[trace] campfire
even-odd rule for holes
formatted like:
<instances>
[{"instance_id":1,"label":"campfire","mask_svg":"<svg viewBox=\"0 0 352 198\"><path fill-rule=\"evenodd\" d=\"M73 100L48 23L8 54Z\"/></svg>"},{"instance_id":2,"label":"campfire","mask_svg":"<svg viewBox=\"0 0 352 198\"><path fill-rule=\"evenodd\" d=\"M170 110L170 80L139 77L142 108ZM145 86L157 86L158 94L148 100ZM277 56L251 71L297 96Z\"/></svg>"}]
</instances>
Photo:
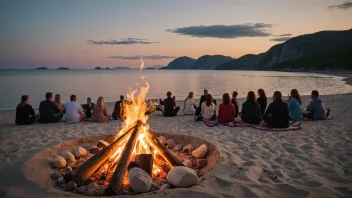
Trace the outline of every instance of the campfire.
<instances>
[{"instance_id":1,"label":"campfire","mask_svg":"<svg viewBox=\"0 0 352 198\"><path fill-rule=\"evenodd\" d=\"M130 90L127 95L130 100L122 106L124 112L122 116L124 121L120 130L118 130L116 135L111 135L102 140L97 143L97 147L90 148L87 155L84 148L79 146L72 151L64 151L53 160L53 166L59 169L63 176L52 174L52 179L59 177L58 182L61 186L65 186L65 190L74 190L78 193L84 194L88 188L94 188L92 195L105 195L109 196L113 195L137 193L155 191L161 188L184 187L188 187L198 183L198 177L205 173L199 170L208 165L208 160L205 159L209 151L207 144L195 144L200 146L194 150L192 144L184 144L179 138L177 142L172 138L167 138L167 135L163 136L159 136L149 131L148 119L155 110L155 105L151 102L148 106L145 101L149 88L149 84L141 73L144 64L141 59L140 76L146 86L141 86L137 83L139 90ZM63 166L60 161L61 155L71 165L69 169L66 165L66 161ZM214 154L215 147L210 149L215 157L216 162L219 156L218 152ZM81 159L77 163L75 158ZM81 187L85 187L82 191Z\"/></svg>"}]
</instances>

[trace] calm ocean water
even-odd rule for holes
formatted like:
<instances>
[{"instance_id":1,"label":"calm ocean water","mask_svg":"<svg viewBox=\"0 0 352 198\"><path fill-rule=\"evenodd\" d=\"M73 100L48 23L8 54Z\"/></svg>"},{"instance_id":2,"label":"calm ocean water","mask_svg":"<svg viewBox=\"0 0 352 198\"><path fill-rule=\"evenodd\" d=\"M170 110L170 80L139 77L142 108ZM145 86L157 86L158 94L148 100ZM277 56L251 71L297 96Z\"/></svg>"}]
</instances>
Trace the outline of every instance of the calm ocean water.
<instances>
[{"instance_id":1,"label":"calm ocean water","mask_svg":"<svg viewBox=\"0 0 352 198\"><path fill-rule=\"evenodd\" d=\"M188 92L193 91L197 99L202 93L203 89L208 89L214 97L219 98L226 92L231 93L235 90L239 92L239 98L245 97L249 90L255 91L262 87L270 97L274 91L279 90L286 96L292 88L297 88L302 95L309 95L311 90L315 89L319 90L321 94L335 94L352 92L352 87L345 84L342 77L321 75L312 73L296 73L282 72L260 71L201 71L197 70L193 71L181 70L143 70L143 74L147 79L151 87L148 94L148 98L164 98L167 91L171 91L176 96L177 100L182 100L187 96ZM119 95L126 95L129 88L136 88L136 83L141 82L138 70L0 70L0 109L14 109L20 100L21 95L25 94L30 96L32 106L37 107L47 91L61 94L62 102L68 102L70 94L76 94L78 98L78 103L84 103L88 96L92 97L94 103L99 96L103 96L106 102L113 102L119 99Z\"/></svg>"}]
</instances>

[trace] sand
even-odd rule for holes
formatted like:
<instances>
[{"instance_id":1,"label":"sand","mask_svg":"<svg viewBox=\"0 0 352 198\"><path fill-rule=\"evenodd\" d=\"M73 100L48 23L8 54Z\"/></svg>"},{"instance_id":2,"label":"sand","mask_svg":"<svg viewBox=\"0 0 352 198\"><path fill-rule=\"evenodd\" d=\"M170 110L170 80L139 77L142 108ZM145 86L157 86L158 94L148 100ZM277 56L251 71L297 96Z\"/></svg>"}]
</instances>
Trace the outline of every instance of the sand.
<instances>
[{"instance_id":1,"label":"sand","mask_svg":"<svg viewBox=\"0 0 352 198\"><path fill-rule=\"evenodd\" d=\"M252 128L233 128L220 126L214 127L206 127L203 123L194 121L192 116L179 116L172 118L164 118L158 113L152 116L148 121L152 131L161 132L171 132L179 134L192 135L209 141L216 146L220 153L221 158L207 177L198 185L188 189L174 189L155 193L138 195L134 197L274 197L352 197L352 94L335 95L321 96L326 106L331 108L331 117L326 121L304 122L300 131L277 132L258 131ZM112 121L102 124L90 122L75 124L58 123L54 124L37 124L29 126L14 126L15 110L0 111L0 197L82 197L79 195L63 192L49 185L45 188L41 185L25 179L30 175L30 168L23 165L37 153L61 142L82 137L105 135L115 133L122 121ZM304 96L304 107L308 104L309 98ZM113 104L108 104L110 114L113 109ZM37 176L45 180L42 174ZM241 104L244 99L239 99ZM345 81L351 83L350 79Z\"/></svg>"}]
</instances>

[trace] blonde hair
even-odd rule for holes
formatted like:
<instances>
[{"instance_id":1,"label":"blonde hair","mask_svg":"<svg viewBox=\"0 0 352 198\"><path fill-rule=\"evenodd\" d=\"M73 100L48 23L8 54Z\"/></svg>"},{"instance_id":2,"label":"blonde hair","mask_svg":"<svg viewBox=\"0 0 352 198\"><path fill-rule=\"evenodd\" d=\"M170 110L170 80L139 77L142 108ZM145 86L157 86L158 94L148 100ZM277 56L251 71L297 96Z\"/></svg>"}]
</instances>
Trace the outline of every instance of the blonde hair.
<instances>
[{"instance_id":1,"label":"blonde hair","mask_svg":"<svg viewBox=\"0 0 352 198\"><path fill-rule=\"evenodd\" d=\"M188 98L193 99L194 97L194 93L193 92L189 92L187 99Z\"/></svg>"},{"instance_id":2,"label":"blonde hair","mask_svg":"<svg viewBox=\"0 0 352 198\"><path fill-rule=\"evenodd\" d=\"M105 107L104 98L103 97L99 97L96 104L99 108L101 108Z\"/></svg>"}]
</instances>

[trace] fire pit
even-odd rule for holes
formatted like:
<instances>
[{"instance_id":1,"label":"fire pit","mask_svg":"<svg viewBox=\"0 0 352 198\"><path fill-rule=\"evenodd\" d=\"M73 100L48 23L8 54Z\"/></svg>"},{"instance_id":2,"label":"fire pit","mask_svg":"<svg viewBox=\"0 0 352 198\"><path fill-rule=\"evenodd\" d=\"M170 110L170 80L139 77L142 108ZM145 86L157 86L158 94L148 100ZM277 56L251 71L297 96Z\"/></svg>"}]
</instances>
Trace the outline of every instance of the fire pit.
<instances>
[{"instance_id":1,"label":"fire pit","mask_svg":"<svg viewBox=\"0 0 352 198\"><path fill-rule=\"evenodd\" d=\"M190 136L180 135L168 133L154 133L149 131L148 118L155 110L155 104L146 105L145 98L149 89L149 85L145 78L140 74L145 86L138 86L140 90L131 90L127 95L130 100L121 106L123 114L120 116L124 119L121 129L117 130L117 134L104 137L83 138L76 141L74 147L70 144L61 144L48 149L45 154L46 158L50 161L49 167L53 167L51 174L46 176L53 180L53 184L64 190L86 195L114 195L144 193L167 188L180 187L189 187L198 183L199 179L209 172L219 158L219 154L214 145L206 141ZM34 157L30 161L24 164L29 166L43 161ZM140 72L144 65L143 60L140 68Z\"/></svg>"}]
</instances>

